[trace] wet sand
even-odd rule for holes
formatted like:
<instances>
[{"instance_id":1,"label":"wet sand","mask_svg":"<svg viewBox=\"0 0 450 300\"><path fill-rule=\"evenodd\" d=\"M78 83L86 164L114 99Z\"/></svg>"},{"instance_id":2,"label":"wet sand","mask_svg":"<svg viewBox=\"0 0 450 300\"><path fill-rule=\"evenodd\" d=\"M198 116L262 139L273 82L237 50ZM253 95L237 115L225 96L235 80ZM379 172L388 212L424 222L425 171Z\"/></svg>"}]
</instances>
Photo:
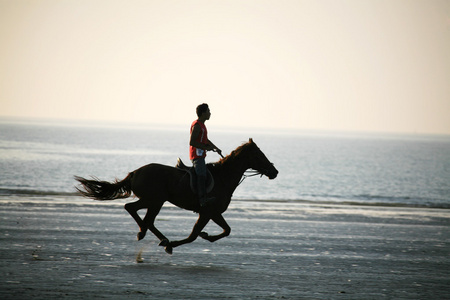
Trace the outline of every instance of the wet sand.
<instances>
[{"instance_id":1,"label":"wet sand","mask_svg":"<svg viewBox=\"0 0 450 300\"><path fill-rule=\"evenodd\" d=\"M143 241L136 241L137 225L123 208L124 201L98 203L73 196L64 198L24 197L0 198L0 299L279 299L444 299L450 296L450 210L439 209L297 204L277 202L265 203L260 202L234 201L224 216L232 229L231 236L213 243L198 238L194 243L175 248L172 256L167 254L150 232ZM196 214L166 205L157 218L156 226L172 240L181 239L188 235L196 219ZM221 229L211 222L206 229L210 234L220 233Z\"/></svg>"}]
</instances>

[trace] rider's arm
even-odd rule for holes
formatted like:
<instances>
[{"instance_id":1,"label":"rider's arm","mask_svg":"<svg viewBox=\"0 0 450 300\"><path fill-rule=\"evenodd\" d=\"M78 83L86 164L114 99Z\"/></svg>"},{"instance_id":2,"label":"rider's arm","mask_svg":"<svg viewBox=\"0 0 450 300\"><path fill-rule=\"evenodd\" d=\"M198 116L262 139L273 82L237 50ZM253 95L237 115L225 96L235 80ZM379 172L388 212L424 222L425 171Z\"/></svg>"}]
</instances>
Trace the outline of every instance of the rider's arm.
<instances>
[{"instance_id":1,"label":"rider's arm","mask_svg":"<svg viewBox=\"0 0 450 300\"><path fill-rule=\"evenodd\" d=\"M221 150L208 139L208 144L213 148L210 150L216 150L220 155L221 151Z\"/></svg>"}]
</instances>

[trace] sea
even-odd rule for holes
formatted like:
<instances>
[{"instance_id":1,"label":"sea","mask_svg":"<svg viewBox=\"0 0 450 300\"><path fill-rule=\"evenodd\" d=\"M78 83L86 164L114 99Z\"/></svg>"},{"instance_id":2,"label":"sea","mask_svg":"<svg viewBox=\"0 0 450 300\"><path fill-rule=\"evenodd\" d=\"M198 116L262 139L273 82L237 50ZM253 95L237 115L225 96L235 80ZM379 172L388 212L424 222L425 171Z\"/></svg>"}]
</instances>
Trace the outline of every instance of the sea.
<instances>
[{"instance_id":1,"label":"sea","mask_svg":"<svg viewBox=\"0 0 450 300\"><path fill-rule=\"evenodd\" d=\"M273 129L235 129L215 127L212 121L208 126L209 137L226 155L251 138L280 172L275 180L258 176L246 178L235 192L232 199L240 201L312 203L325 204L422 207L450 209L450 136L439 135L352 133L298 131ZM178 157L189 165L188 152L189 126L146 124L116 124L104 122L86 122L0 118L0 199L12 201L18 197L32 199L62 197L67 201L78 196L74 176L95 177L104 180L122 179L131 171L150 163L159 163L174 166ZM215 153L209 151L206 162L215 162L221 158Z\"/></svg>"}]
</instances>

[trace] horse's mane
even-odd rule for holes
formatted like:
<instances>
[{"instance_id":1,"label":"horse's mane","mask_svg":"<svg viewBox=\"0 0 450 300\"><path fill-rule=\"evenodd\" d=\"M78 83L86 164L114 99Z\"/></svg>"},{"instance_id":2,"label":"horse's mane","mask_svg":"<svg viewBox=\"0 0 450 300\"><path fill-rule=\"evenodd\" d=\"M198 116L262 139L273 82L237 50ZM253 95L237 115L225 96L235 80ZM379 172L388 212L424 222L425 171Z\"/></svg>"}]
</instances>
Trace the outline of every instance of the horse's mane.
<instances>
[{"instance_id":1,"label":"horse's mane","mask_svg":"<svg viewBox=\"0 0 450 300\"><path fill-rule=\"evenodd\" d=\"M250 146L251 143L254 143L252 142L247 142L238 147L225 157L216 162L212 164L216 167L221 167L228 162L235 160L237 156Z\"/></svg>"}]
</instances>

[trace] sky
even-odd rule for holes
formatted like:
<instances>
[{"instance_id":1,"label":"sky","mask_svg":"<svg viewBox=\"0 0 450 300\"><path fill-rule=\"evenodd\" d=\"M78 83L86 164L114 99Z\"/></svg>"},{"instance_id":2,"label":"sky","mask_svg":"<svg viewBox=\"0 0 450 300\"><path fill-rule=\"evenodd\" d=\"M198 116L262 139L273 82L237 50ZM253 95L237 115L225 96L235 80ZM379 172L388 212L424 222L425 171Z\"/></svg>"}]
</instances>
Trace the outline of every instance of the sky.
<instances>
[{"instance_id":1,"label":"sky","mask_svg":"<svg viewBox=\"0 0 450 300\"><path fill-rule=\"evenodd\" d=\"M0 116L91 121L125 122L188 126L196 118L195 107L204 102L209 104L212 114L208 124L230 128L253 127L280 129L435 134L450 134L450 0L260 0L150 1L132 0L0 0Z\"/></svg>"}]
</instances>

